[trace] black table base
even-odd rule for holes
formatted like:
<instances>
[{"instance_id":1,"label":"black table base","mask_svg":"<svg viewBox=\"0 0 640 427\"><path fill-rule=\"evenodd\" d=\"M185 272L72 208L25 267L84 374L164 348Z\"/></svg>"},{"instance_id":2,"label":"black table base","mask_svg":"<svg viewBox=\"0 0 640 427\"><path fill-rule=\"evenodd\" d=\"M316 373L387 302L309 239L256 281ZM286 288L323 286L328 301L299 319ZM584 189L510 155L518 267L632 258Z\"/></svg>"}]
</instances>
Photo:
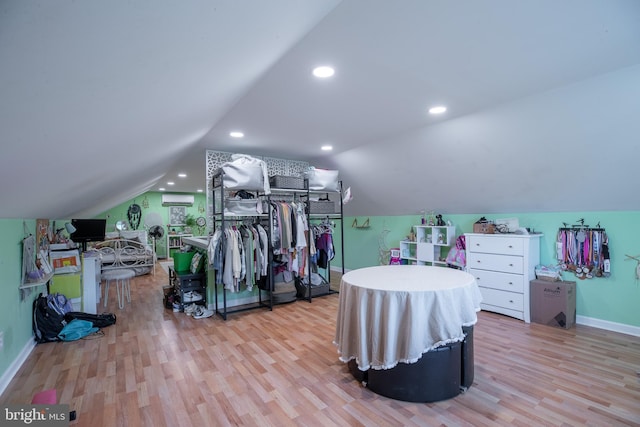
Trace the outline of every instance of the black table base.
<instances>
[{"instance_id":1,"label":"black table base","mask_svg":"<svg viewBox=\"0 0 640 427\"><path fill-rule=\"evenodd\" d=\"M348 363L349 370L358 381L365 383L367 387L377 394L397 400L413 402L433 402L452 398L465 391L472 385L474 377L473 326L462 328L466 338L461 342L447 344L427 352L414 364L399 363L396 367L385 370L378 370L370 369L366 371L359 370L354 359Z\"/></svg>"}]
</instances>

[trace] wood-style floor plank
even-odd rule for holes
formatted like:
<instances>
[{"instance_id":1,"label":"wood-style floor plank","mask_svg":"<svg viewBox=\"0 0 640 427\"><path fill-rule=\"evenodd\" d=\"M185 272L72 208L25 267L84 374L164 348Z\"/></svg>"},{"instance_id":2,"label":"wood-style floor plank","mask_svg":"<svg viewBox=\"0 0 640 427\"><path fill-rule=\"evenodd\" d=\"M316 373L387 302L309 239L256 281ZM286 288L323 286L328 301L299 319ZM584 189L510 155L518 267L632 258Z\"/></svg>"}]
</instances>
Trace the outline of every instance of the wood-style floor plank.
<instances>
[{"instance_id":1,"label":"wood-style floor plank","mask_svg":"<svg viewBox=\"0 0 640 427\"><path fill-rule=\"evenodd\" d=\"M338 301L337 294L276 306L272 312L263 308L229 315L226 322L219 317L198 320L162 307L163 287L169 280L160 266L154 275L136 277L132 283L132 302L121 311L112 292L106 310L118 315L116 325L102 329L105 336L73 342L38 344L0 398L1 403L28 403L36 392L56 387L60 402L69 404L79 417L71 425L84 426L358 426L623 426L640 425L640 338L579 325L569 330L531 324L488 312L479 312L479 321L474 330L475 380L467 392L453 399L428 404L396 401L375 394L352 378L344 363L340 362L333 342ZM332 279L339 283L339 275L332 273Z\"/></svg>"}]
</instances>

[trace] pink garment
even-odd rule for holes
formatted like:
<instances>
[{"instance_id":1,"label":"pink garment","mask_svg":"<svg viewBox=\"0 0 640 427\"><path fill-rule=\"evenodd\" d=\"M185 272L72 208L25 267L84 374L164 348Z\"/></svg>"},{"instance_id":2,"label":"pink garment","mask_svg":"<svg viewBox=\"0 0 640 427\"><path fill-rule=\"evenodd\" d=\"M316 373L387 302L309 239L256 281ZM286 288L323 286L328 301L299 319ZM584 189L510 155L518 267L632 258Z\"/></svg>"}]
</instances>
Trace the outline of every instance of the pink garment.
<instances>
[{"instance_id":1,"label":"pink garment","mask_svg":"<svg viewBox=\"0 0 640 427\"><path fill-rule=\"evenodd\" d=\"M461 235L456 239L456 243L455 247L450 250L447 256L446 260L447 264L453 265L462 268L466 267L466 243L465 236Z\"/></svg>"}]
</instances>

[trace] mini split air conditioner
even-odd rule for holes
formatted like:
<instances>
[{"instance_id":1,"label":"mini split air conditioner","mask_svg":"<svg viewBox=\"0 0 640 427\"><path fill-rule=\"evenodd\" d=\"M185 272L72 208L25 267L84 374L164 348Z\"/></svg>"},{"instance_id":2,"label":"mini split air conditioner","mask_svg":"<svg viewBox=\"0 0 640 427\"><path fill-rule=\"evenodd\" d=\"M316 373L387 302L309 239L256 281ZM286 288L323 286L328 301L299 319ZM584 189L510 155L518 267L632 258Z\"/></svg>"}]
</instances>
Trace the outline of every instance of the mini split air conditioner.
<instances>
[{"instance_id":1,"label":"mini split air conditioner","mask_svg":"<svg viewBox=\"0 0 640 427\"><path fill-rule=\"evenodd\" d=\"M194 203L194 195L188 194L162 194L162 206L192 206Z\"/></svg>"}]
</instances>

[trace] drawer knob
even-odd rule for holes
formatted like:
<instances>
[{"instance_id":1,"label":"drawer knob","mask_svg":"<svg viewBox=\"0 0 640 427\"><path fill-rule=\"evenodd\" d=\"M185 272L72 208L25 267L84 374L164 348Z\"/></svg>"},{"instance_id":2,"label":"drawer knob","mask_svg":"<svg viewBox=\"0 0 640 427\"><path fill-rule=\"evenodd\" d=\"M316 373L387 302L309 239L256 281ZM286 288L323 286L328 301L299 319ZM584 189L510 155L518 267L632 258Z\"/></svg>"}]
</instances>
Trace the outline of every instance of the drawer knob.
<instances>
[{"instance_id":1,"label":"drawer knob","mask_svg":"<svg viewBox=\"0 0 640 427\"><path fill-rule=\"evenodd\" d=\"M510 282L507 284L512 285L513 285L513 282Z\"/></svg>"},{"instance_id":2,"label":"drawer knob","mask_svg":"<svg viewBox=\"0 0 640 427\"><path fill-rule=\"evenodd\" d=\"M509 300L509 301L512 305L514 301L513 300Z\"/></svg>"},{"instance_id":3,"label":"drawer knob","mask_svg":"<svg viewBox=\"0 0 640 427\"><path fill-rule=\"evenodd\" d=\"M509 248L513 248L513 246L512 245L508 245Z\"/></svg>"},{"instance_id":4,"label":"drawer knob","mask_svg":"<svg viewBox=\"0 0 640 427\"><path fill-rule=\"evenodd\" d=\"M511 264L509 264L510 267L514 267L513 266L512 262Z\"/></svg>"}]
</instances>

